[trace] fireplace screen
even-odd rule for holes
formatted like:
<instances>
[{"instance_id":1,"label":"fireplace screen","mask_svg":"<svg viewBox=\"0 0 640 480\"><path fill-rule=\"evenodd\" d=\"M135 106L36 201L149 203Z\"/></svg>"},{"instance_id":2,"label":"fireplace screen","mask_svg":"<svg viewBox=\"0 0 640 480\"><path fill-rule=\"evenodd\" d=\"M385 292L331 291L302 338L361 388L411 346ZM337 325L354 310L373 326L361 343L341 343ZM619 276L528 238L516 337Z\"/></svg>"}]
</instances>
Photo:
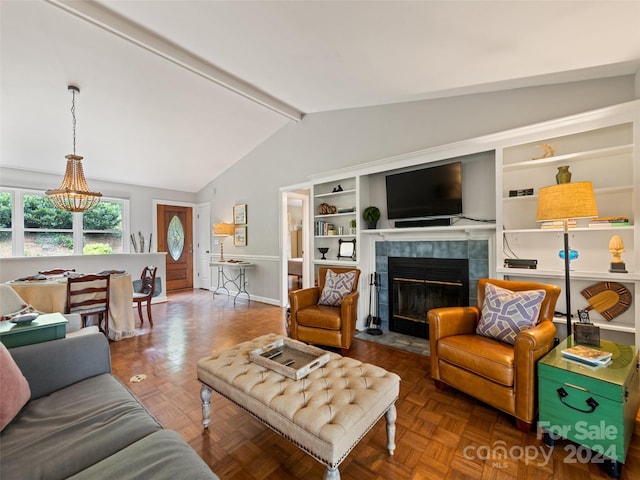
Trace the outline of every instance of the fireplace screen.
<instances>
[{"instance_id":1,"label":"fireplace screen","mask_svg":"<svg viewBox=\"0 0 640 480\"><path fill-rule=\"evenodd\" d=\"M449 306L462 306L468 304L468 261L463 259L399 258L389 258L390 310L389 329L393 331L428 339L428 331L427 312L433 308Z\"/></svg>"}]
</instances>

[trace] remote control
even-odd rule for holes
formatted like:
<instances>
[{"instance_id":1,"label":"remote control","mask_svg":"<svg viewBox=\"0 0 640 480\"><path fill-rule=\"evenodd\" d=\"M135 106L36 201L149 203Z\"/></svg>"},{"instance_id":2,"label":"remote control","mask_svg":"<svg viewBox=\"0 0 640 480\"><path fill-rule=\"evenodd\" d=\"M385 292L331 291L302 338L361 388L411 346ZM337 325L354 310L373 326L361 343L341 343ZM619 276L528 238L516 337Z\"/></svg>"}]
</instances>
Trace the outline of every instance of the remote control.
<instances>
[{"instance_id":1,"label":"remote control","mask_svg":"<svg viewBox=\"0 0 640 480\"><path fill-rule=\"evenodd\" d=\"M295 362L296 361L292 359L288 359L282 363L284 366L288 366L294 364Z\"/></svg>"},{"instance_id":2,"label":"remote control","mask_svg":"<svg viewBox=\"0 0 640 480\"><path fill-rule=\"evenodd\" d=\"M261 354L261 356L262 356L268 359L272 359L282 354L284 350L275 349L271 349Z\"/></svg>"}]
</instances>

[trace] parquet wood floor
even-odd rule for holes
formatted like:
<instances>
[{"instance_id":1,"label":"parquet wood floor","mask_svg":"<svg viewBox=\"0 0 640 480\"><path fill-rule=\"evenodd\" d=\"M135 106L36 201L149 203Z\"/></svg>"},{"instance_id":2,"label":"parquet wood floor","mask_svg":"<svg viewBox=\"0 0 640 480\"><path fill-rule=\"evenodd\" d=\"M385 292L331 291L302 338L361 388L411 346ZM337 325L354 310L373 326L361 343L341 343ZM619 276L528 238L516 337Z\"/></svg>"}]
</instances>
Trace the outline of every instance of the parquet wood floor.
<instances>
[{"instance_id":1,"label":"parquet wood floor","mask_svg":"<svg viewBox=\"0 0 640 480\"><path fill-rule=\"evenodd\" d=\"M242 341L272 332L284 334L285 309L255 302L239 301L234 309L232 298L200 290L169 293L169 303L153 305L154 327L150 329L147 321L134 338L111 343L113 372L166 428L177 430L222 480L260 480L321 479L325 470L320 464L222 397L214 393L212 400L212 422L207 432L201 426L200 386L196 378L196 361L213 350L224 349ZM427 357L356 339L347 355L397 373L402 378L398 412L395 456L389 457L386 452L386 435L383 419L372 429L341 464L340 470L343 480L422 479L576 479L587 480L607 477L596 464L580 462L570 455L573 444L559 441L552 453L534 433L524 434L517 430L511 418L455 390L437 391L431 381ZM640 416L622 474L623 479L640 479ZM147 380L131 384L128 379L136 374L147 374ZM498 456L505 448L508 453L506 458Z\"/></svg>"}]
</instances>

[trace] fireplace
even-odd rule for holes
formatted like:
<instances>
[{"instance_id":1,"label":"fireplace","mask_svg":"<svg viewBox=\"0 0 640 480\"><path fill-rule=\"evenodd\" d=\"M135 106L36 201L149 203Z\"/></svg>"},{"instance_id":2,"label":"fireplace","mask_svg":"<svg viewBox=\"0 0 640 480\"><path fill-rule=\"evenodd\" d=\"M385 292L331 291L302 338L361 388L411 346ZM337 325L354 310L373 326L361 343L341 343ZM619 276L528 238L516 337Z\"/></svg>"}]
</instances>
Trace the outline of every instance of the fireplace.
<instances>
[{"instance_id":1,"label":"fireplace","mask_svg":"<svg viewBox=\"0 0 640 480\"><path fill-rule=\"evenodd\" d=\"M429 338L427 315L428 310L439 307L468 305L469 299L469 259L424 258L388 257L389 313L389 330L422 338Z\"/></svg>"}]
</instances>

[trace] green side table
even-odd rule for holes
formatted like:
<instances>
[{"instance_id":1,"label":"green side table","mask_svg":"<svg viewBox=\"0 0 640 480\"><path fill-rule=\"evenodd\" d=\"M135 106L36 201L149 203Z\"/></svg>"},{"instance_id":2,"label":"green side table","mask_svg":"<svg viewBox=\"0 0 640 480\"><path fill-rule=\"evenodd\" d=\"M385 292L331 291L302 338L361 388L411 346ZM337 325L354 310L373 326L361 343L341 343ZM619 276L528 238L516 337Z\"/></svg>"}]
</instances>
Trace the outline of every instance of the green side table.
<instances>
[{"instance_id":1,"label":"green side table","mask_svg":"<svg viewBox=\"0 0 640 480\"><path fill-rule=\"evenodd\" d=\"M61 313L52 313L48 314L40 314L31 324L19 325L6 321L0 322L0 341L8 348L43 342L58 339L65 338L66 332L67 319Z\"/></svg>"},{"instance_id":2,"label":"green side table","mask_svg":"<svg viewBox=\"0 0 640 480\"><path fill-rule=\"evenodd\" d=\"M572 336L562 342L538 362L539 427L544 434L544 442L551 447L557 438L564 438L581 445L577 448L571 444L566 446L568 461L585 462L590 461L603 463L608 475L619 479L634 428L636 415L640 404L640 389L638 352L634 346L617 344L613 342L602 340L599 349L613 354L611 363L605 366L593 367L565 357L560 353L563 349L574 346L575 342Z\"/></svg>"}]
</instances>

